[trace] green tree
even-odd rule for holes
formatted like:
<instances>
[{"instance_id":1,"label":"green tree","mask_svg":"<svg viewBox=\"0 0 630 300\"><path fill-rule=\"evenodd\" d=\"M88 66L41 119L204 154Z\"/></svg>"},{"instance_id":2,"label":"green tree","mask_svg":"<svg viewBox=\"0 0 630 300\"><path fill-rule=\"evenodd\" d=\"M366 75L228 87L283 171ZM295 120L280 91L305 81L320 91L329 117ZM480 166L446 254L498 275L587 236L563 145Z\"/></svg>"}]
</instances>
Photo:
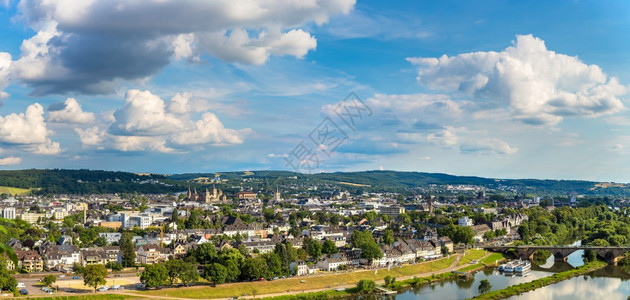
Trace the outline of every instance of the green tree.
<instances>
[{"instance_id":1,"label":"green tree","mask_svg":"<svg viewBox=\"0 0 630 300\"><path fill-rule=\"evenodd\" d=\"M178 212L177 208L174 208L172 212L172 218L171 216L172 223L173 223L177 224L179 220Z\"/></svg>"},{"instance_id":2,"label":"green tree","mask_svg":"<svg viewBox=\"0 0 630 300\"><path fill-rule=\"evenodd\" d=\"M201 228L201 222L200 217L202 214L201 210L193 209L190 212L189 216L185 223L186 228L190 229Z\"/></svg>"},{"instance_id":3,"label":"green tree","mask_svg":"<svg viewBox=\"0 0 630 300\"><path fill-rule=\"evenodd\" d=\"M479 284L478 289L479 293L482 294L486 293L490 291L492 287L490 282L486 279L482 279Z\"/></svg>"},{"instance_id":4,"label":"green tree","mask_svg":"<svg viewBox=\"0 0 630 300\"><path fill-rule=\"evenodd\" d=\"M367 279L361 279L357 284L357 289L359 293L372 293L376 288L376 284L373 280Z\"/></svg>"},{"instance_id":5,"label":"green tree","mask_svg":"<svg viewBox=\"0 0 630 300\"><path fill-rule=\"evenodd\" d=\"M321 256L322 252L322 246L319 242L315 240L310 237L306 237L303 242L303 248L307 251L308 255L312 257L314 261L315 260L316 260Z\"/></svg>"},{"instance_id":6,"label":"green tree","mask_svg":"<svg viewBox=\"0 0 630 300\"><path fill-rule=\"evenodd\" d=\"M245 258L243 256L238 249L231 248L221 251L219 254L219 263L225 266L228 271L228 275L226 281L232 282L237 280L241 274L241 267Z\"/></svg>"},{"instance_id":7,"label":"green tree","mask_svg":"<svg viewBox=\"0 0 630 300\"><path fill-rule=\"evenodd\" d=\"M370 265L374 259L382 257L382 253L378 245L369 231L361 231L355 230L351 237L351 242L354 247L362 249L361 258L367 259Z\"/></svg>"},{"instance_id":8,"label":"green tree","mask_svg":"<svg viewBox=\"0 0 630 300\"><path fill-rule=\"evenodd\" d=\"M167 272L167 276L171 286L172 285L173 285L178 278L180 278L181 274L185 271L186 265L186 263L182 260L177 259L174 259L166 261L165 265Z\"/></svg>"},{"instance_id":9,"label":"green tree","mask_svg":"<svg viewBox=\"0 0 630 300\"><path fill-rule=\"evenodd\" d=\"M18 283L15 277L13 277L7 267L7 263L4 259L0 259L0 291L15 291L16 288Z\"/></svg>"},{"instance_id":10,"label":"green tree","mask_svg":"<svg viewBox=\"0 0 630 300\"><path fill-rule=\"evenodd\" d=\"M48 275L44 277L41 282L46 286L49 287L54 283L56 282L56 278L57 279L55 275Z\"/></svg>"},{"instance_id":11,"label":"green tree","mask_svg":"<svg viewBox=\"0 0 630 300\"><path fill-rule=\"evenodd\" d=\"M487 230L489 231L486 231L483 235L484 240L486 241L490 241L494 239L495 237L495 235L493 231L491 230Z\"/></svg>"},{"instance_id":12,"label":"green tree","mask_svg":"<svg viewBox=\"0 0 630 300\"><path fill-rule=\"evenodd\" d=\"M136 262L136 258L134 246L132 240L133 237L131 232L127 232L122 234L120 241L120 250L122 258L122 265L125 267L131 267L135 266Z\"/></svg>"},{"instance_id":13,"label":"green tree","mask_svg":"<svg viewBox=\"0 0 630 300\"><path fill-rule=\"evenodd\" d=\"M260 278L264 278L267 277L267 263L263 257L258 256L254 258L247 258L243 263L241 270L242 274L240 275L246 280L256 280Z\"/></svg>"},{"instance_id":14,"label":"green tree","mask_svg":"<svg viewBox=\"0 0 630 300\"><path fill-rule=\"evenodd\" d=\"M583 254L583 260L586 262L590 262L596 260L597 255L594 251L590 250L585 250Z\"/></svg>"},{"instance_id":15,"label":"green tree","mask_svg":"<svg viewBox=\"0 0 630 300\"><path fill-rule=\"evenodd\" d=\"M392 245L394 242L394 238L393 231L388 229L389 230L385 230L383 237L383 243L388 245Z\"/></svg>"},{"instance_id":16,"label":"green tree","mask_svg":"<svg viewBox=\"0 0 630 300\"><path fill-rule=\"evenodd\" d=\"M351 236L351 243L354 248L360 248L361 245L365 243L371 241L369 240L373 241L373 237L371 233L368 231L363 231L355 230Z\"/></svg>"},{"instance_id":17,"label":"green tree","mask_svg":"<svg viewBox=\"0 0 630 300\"><path fill-rule=\"evenodd\" d=\"M11 247L3 243L0 243L0 257L2 254L6 254L13 263L14 267L18 265L18 259L14 249ZM0 232L6 234L4 235L9 235L7 230L4 226L0 225Z\"/></svg>"},{"instance_id":18,"label":"green tree","mask_svg":"<svg viewBox=\"0 0 630 300\"><path fill-rule=\"evenodd\" d=\"M395 278L389 275L388 275L384 277L385 286L390 286L392 283L392 279Z\"/></svg>"},{"instance_id":19,"label":"green tree","mask_svg":"<svg viewBox=\"0 0 630 300\"><path fill-rule=\"evenodd\" d=\"M217 260L218 256L217 257L217 252L215 246L211 243L201 243L196 249L192 251L192 255L196 258L197 262L204 265L213 263Z\"/></svg>"},{"instance_id":20,"label":"green tree","mask_svg":"<svg viewBox=\"0 0 630 300\"><path fill-rule=\"evenodd\" d=\"M199 273L197 269L194 264L188 263L184 263L184 267L183 271L179 274L179 279L184 286L187 286L199 280Z\"/></svg>"},{"instance_id":21,"label":"green tree","mask_svg":"<svg viewBox=\"0 0 630 300\"><path fill-rule=\"evenodd\" d=\"M87 265L83 271L84 283L86 285L94 288L94 292L96 292L97 287L106 283L107 270L104 265L98 264L91 264Z\"/></svg>"},{"instance_id":22,"label":"green tree","mask_svg":"<svg viewBox=\"0 0 630 300\"><path fill-rule=\"evenodd\" d=\"M360 257L368 260L368 264L372 264L373 260L376 259L382 258L383 255L379 246L373 241L372 242L368 242L361 245L361 249L362 249Z\"/></svg>"},{"instance_id":23,"label":"green tree","mask_svg":"<svg viewBox=\"0 0 630 300\"><path fill-rule=\"evenodd\" d=\"M168 279L167 270L162 264L153 264L151 265L147 265L144 270L140 277L140 281L145 284L147 288L155 288L160 286L164 284L164 282Z\"/></svg>"},{"instance_id":24,"label":"green tree","mask_svg":"<svg viewBox=\"0 0 630 300\"><path fill-rule=\"evenodd\" d=\"M107 263L106 263L105 267L112 270L113 271L119 271L123 270L123 268L122 264L115 262L111 261Z\"/></svg>"},{"instance_id":25,"label":"green tree","mask_svg":"<svg viewBox=\"0 0 630 300\"><path fill-rule=\"evenodd\" d=\"M215 285L217 284L221 284L226 282L228 275L228 269L224 266L218 263L214 263L205 266L203 276L205 280L212 281Z\"/></svg>"},{"instance_id":26,"label":"green tree","mask_svg":"<svg viewBox=\"0 0 630 300\"><path fill-rule=\"evenodd\" d=\"M338 252L338 249L334 242L331 240L325 240L325 241L322 247L322 253L330 255Z\"/></svg>"},{"instance_id":27,"label":"green tree","mask_svg":"<svg viewBox=\"0 0 630 300\"><path fill-rule=\"evenodd\" d=\"M77 274L82 274L84 271L85 267L80 264L76 263L73 263L73 272Z\"/></svg>"},{"instance_id":28,"label":"green tree","mask_svg":"<svg viewBox=\"0 0 630 300\"><path fill-rule=\"evenodd\" d=\"M441 249L441 253L443 256L447 256L449 254L449 250L448 247L444 246L442 246Z\"/></svg>"}]
</instances>

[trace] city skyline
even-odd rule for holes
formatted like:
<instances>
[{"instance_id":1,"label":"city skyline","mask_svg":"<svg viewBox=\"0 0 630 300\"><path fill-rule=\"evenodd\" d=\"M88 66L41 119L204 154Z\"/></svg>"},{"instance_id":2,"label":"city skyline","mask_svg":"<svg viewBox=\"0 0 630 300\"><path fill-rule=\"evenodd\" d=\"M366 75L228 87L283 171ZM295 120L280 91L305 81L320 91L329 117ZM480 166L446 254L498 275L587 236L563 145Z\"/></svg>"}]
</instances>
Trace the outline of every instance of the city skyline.
<instances>
[{"instance_id":1,"label":"city skyline","mask_svg":"<svg viewBox=\"0 0 630 300\"><path fill-rule=\"evenodd\" d=\"M627 108L630 90L630 4L619 2L532 2L524 3L486 2L400 2L394 7L375 1L334 0L306 2L276 1L156 2L86 1L69 5L62 1L4 1L0 1L0 169L81 168L163 173L213 172L247 170L295 170L286 160L301 142L312 142L315 130L330 120L344 132L340 141L326 150L313 172L388 170L432 172L500 178L579 179L601 181L630 182L625 171L630 164L630 116ZM335 108L352 92L368 111L355 125L344 124Z\"/></svg>"}]
</instances>

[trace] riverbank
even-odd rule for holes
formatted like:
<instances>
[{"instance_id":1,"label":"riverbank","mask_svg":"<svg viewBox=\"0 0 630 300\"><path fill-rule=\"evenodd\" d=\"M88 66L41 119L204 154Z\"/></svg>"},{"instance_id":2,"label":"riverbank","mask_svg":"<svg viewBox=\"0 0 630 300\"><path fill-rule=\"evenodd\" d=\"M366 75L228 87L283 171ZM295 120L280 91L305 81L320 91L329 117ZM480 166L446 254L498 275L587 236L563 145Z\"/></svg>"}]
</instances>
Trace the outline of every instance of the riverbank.
<instances>
[{"instance_id":1,"label":"riverbank","mask_svg":"<svg viewBox=\"0 0 630 300\"><path fill-rule=\"evenodd\" d=\"M231 283L218 285L216 287L206 286L179 288L172 288L150 291L140 291L132 293L145 297L152 295L160 296L166 295L178 298L187 298L200 299L263 296L280 296L286 294L295 294L307 292L318 292L353 287L360 279L369 279L381 282L385 276L404 278L410 278L415 275L432 274L439 272L450 272L457 262L458 255L450 255L452 256L431 261L397 267L369 270L341 272L311 276L295 277L272 281ZM472 257L482 257L483 250L476 250L470 253Z\"/></svg>"},{"instance_id":2,"label":"riverbank","mask_svg":"<svg viewBox=\"0 0 630 300\"><path fill-rule=\"evenodd\" d=\"M427 274L418 274L422 276L412 276L400 278L394 284L387 287L394 290L400 290L409 287L416 287L428 284L449 280L455 280L461 275L452 271L467 272L471 272L471 270L477 270L494 264L498 261L504 260L503 254L499 253L495 253L487 254L483 251L479 250L468 250L466 256L470 256L462 264L463 258L455 260L449 268ZM348 288L344 290L327 290L294 294L288 294L262 298L265 300L318 300L339 298L354 295L355 291L354 288ZM480 261L476 264L465 266L465 264L477 259ZM384 280L376 280L378 284Z\"/></svg>"},{"instance_id":3,"label":"riverbank","mask_svg":"<svg viewBox=\"0 0 630 300\"><path fill-rule=\"evenodd\" d=\"M589 262L575 269L554 274L550 276L542 278L529 282L511 286L501 290L493 291L473 297L470 299L481 300L495 300L502 299L521 294L552 284L554 284L573 277L589 273L602 268L608 265L606 262L598 261L592 261L594 262Z\"/></svg>"}]
</instances>

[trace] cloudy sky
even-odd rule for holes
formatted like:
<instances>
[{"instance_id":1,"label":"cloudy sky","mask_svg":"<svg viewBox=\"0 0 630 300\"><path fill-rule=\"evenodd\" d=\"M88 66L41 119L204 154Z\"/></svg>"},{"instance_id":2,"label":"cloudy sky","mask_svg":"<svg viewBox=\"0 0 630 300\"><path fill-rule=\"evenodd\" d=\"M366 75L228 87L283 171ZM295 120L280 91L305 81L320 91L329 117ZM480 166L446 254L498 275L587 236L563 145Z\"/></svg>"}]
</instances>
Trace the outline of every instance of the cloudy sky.
<instances>
[{"instance_id":1,"label":"cloudy sky","mask_svg":"<svg viewBox=\"0 0 630 300\"><path fill-rule=\"evenodd\" d=\"M274 169L308 172L387 169L507 178L548 178L630 182L630 2L620 1L397 1L394 8L388 1L306 0L127 1L123 0L0 0L0 169L47 168L81 168L168 173Z\"/></svg>"}]
</instances>

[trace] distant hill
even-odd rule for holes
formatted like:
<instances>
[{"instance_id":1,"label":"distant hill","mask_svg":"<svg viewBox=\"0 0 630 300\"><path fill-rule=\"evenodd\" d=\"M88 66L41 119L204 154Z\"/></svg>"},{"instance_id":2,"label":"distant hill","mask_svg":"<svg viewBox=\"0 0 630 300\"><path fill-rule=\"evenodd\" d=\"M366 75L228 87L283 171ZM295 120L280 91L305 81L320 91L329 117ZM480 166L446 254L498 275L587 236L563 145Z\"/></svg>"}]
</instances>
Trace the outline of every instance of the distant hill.
<instances>
[{"instance_id":1,"label":"distant hill","mask_svg":"<svg viewBox=\"0 0 630 300\"><path fill-rule=\"evenodd\" d=\"M509 189L519 192L543 195L567 195L573 192L584 195L605 196L630 196L630 186L626 184L614 184L589 181L569 180L507 179L486 178L471 176L458 176L440 173L385 171L342 172L311 174L305 174L288 171L269 171L198 173L164 175L95 170L31 169L27 170L0 171L0 187L6 187L4 191L12 191L7 187L25 189L29 189L38 194L58 193L79 194L106 193L164 193L185 191L190 186L203 186L210 183L216 178L230 181L251 178L261 179L256 183L252 183L250 188L257 189L265 188L273 190L276 185L292 184L306 187L317 184L341 185L345 189L352 191L402 191L417 187L427 187L431 185L476 185L494 189ZM233 187L221 186L225 191L232 192Z\"/></svg>"},{"instance_id":2,"label":"distant hill","mask_svg":"<svg viewBox=\"0 0 630 300\"><path fill-rule=\"evenodd\" d=\"M470 176L458 176L440 173L389 171L336 172L332 173L305 174L287 171L266 171L205 173L183 174L166 176L170 179L179 180L192 180L196 178L214 178L217 173L221 179L250 178L261 178L271 185L276 182L280 184L290 182L313 183L322 183L341 184L353 189L361 189L367 191L378 191L397 190L418 187L426 187L432 184L441 185L451 184L456 185L477 185L489 188L510 187L520 192L544 194L549 195L567 195L573 192L586 195L630 195L630 187L626 184L608 184L592 181L570 180L511 179L501 179Z\"/></svg>"},{"instance_id":3,"label":"distant hill","mask_svg":"<svg viewBox=\"0 0 630 300\"><path fill-rule=\"evenodd\" d=\"M57 193L80 194L117 193L132 193L135 191L141 193L160 193L181 191L185 188L177 182L168 181L163 175L142 175L125 172L94 170L34 169L22 170L0 171L0 186L26 189L30 189L39 194Z\"/></svg>"}]
</instances>

